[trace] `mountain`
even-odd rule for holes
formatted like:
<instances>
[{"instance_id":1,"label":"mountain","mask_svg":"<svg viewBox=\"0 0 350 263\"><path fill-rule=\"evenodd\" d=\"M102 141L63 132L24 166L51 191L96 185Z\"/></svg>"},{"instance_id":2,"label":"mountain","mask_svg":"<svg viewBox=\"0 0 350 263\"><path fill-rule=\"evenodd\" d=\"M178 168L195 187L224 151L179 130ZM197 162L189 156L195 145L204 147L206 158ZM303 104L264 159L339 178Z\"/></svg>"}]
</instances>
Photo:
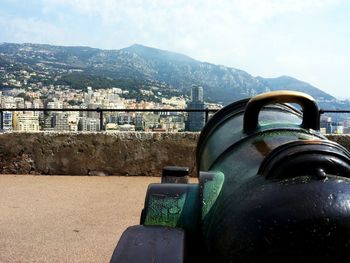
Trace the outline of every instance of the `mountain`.
<instances>
[{"instance_id":1,"label":"mountain","mask_svg":"<svg viewBox=\"0 0 350 263\"><path fill-rule=\"evenodd\" d=\"M247 97L270 90L288 89L306 92L319 100L335 100L332 96L309 84L288 76L283 76L276 78L269 78L255 77L244 71L229 67L198 61L185 55L136 44L120 50L104 50L87 47L68 47L34 44L22 44L2 43L0 47L0 65L8 71L11 67L42 72L42 74L37 74L36 81L40 81L46 84L56 84L69 85L76 88L84 88L88 85L96 88L118 86L132 90L136 94L140 88L147 89L156 87L164 94L189 94L190 87L194 84L202 86L207 100L227 104L235 100ZM40 80L40 76L44 74L45 78ZM4 77L0 73L0 79Z\"/></svg>"},{"instance_id":2,"label":"mountain","mask_svg":"<svg viewBox=\"0 0 350 263\"><path fill-rule=\"evenodd\" d=\"M136 69L138 74L146 73L143 77L153 79L167 83L176 88L184 91L188 91L192 84L202 85L205 95L212 100L226 104L234 100L248 96L252 93L259 93L265 91L266 87L258 80L247 73L241 70L213 64L197 61L189 57L179 54L147 47L140 45L135 45L118 51L127 57L134 59L129 60L129 65Z\"/></svg>"},{"instance_id":3,"label":"mountain","mask_svg":"<svg viewBox=\"0 0 350 263\"><path fill-rule=\"evenodd\" d=\"M281 77L273 78L267 78L257 77L257 80L258 79L272 90L278 90L282 87L287 90L292 90L297 91L304 92L316 98L326 100L331 100L335 98L332 96L319 90L319 89L307 83L288 76L279 76Z\"/></svg>"}]
</instances>

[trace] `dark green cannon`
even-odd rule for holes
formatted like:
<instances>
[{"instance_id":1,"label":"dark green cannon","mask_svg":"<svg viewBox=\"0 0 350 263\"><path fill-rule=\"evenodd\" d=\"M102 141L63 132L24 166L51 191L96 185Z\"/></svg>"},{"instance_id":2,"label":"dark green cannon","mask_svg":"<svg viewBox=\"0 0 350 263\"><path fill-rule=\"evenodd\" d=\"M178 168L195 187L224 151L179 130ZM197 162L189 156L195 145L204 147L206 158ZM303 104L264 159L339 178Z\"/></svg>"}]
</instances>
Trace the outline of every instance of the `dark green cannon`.
<instances>
[{"instance_id":1,"label":"dark green cannon","mask_svg":"<svg viewBox=\"0 0 350 263\"><path fill-rule=\"evenodd\" d=\"M319 109L313 98L303 93L286 91L279 91L262 94L252 98L232 103L215 114L201 132L197 146L196 157L198 176L198 184L191 184L187 182L188 169L181 167L166 167L163 172L162 183L150 185L146 194L145 205L141 215L140 225L128 228L123 234L113 254L111 262L287 262L342 262L350 259L350 153L341 146L328 140L319 133ZM285 103L294 103L302 107L301 111Z\"/></svg>"}]
</instances>

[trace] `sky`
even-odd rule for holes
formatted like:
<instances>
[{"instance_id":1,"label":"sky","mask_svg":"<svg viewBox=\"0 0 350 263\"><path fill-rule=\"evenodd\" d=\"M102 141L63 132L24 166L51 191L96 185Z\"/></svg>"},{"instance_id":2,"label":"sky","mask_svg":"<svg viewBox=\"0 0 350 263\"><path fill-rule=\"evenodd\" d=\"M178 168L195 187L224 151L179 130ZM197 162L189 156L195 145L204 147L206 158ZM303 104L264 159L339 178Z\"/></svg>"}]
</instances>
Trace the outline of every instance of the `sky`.
<instances>
[{"instance_id":1,"label":"sky","mask_svg":"<svg viewBox=\"0 0 350 263\"><path fill-rule=\"evenodd\" d=\"M245 70L254 76L275 77L286 75L305 81L338 98L350 98L350 13L350 0L345 0L0 0L0 42L37 43L71 46L87 46L105 49L120 49L136 43L148 46L185 54L195 59Z\"/></svg>"}]
</instances>

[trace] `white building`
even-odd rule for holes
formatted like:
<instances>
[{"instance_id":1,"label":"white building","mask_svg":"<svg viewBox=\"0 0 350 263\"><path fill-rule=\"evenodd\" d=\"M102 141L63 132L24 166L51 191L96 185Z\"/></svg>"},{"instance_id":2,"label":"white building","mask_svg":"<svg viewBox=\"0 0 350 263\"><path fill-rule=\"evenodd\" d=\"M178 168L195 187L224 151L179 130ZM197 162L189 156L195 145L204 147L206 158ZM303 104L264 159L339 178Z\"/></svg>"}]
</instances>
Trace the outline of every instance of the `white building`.
<instances>
[{"instance_id":1,"label":"white building","mask_svg":"<svg viewBox=\"0 0 350 263\"><path fill-rule=\"evenodd\" d=\"M40 130L39 121L39 117L34 115L33 112L24 113L20 112L16 112L13 116L13 127L15 131L32 132L38 131Z\"/></svg>"},{"instance_id":2,"label":"white building","mask_svg":"<svg viewBox=\"0 0 350 263\"><path fill-rule=\"evenodd\" d=\"M100 126L99 119L91 118L81 117L78 123L78 130L81 131L98 131L100 130Z\"/></svg>"}]
</instances>

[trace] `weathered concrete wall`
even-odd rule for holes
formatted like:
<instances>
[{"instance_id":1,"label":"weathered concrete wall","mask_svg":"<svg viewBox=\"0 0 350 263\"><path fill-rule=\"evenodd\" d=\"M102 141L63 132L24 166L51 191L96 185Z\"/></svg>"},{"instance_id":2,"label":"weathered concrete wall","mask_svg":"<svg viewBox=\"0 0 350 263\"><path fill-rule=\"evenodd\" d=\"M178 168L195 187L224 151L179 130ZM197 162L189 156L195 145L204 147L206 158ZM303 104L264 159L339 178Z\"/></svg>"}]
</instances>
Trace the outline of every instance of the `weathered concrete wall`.
<instances>
[{"instance_id":1,"label":"weathered concrete wall","mask_svg":"<svg viewBox=\"0 0 350 263\"><path fill-rule=\"evenodd\" d=\"M0 134L0 173L19 174L45 174L50 175L54 174L71 175L111 175L115 174L128 175L160 175L163 166L171 165L186 166L194 170L194 151L199 133L140 133L136 132L106 133L56 133L40 132L38 133L6 133Z\"/></svg>"},{"instance_id":2,"label":"weathered concrete wall","mask_svg":"<svg viewBox=\"0 0 350 263\"><path fill-rule=\"evenodd\" d=\"M64 133L41 132L37 133L0 133L0 173L15 174L78 175L135 175L160 176L163 166L172 165L185 166L190 167L193 176L195 172L195 149L199 133L149 133L137 132L103 133ZM350 136L342 135L329 135L328 138L338 142L350 150Z\"/></svg>"},{"instance_id":3,"label":"weathered concrete wall","mask_svg":"<svg viewBox=\"0 0 350 263\"><path fill-rule=\"evenodd\" d=\"M328 139L336 142L340 144L350 151L350 135L327 135L327 137Z\"/></svg>"}]
</instances>

